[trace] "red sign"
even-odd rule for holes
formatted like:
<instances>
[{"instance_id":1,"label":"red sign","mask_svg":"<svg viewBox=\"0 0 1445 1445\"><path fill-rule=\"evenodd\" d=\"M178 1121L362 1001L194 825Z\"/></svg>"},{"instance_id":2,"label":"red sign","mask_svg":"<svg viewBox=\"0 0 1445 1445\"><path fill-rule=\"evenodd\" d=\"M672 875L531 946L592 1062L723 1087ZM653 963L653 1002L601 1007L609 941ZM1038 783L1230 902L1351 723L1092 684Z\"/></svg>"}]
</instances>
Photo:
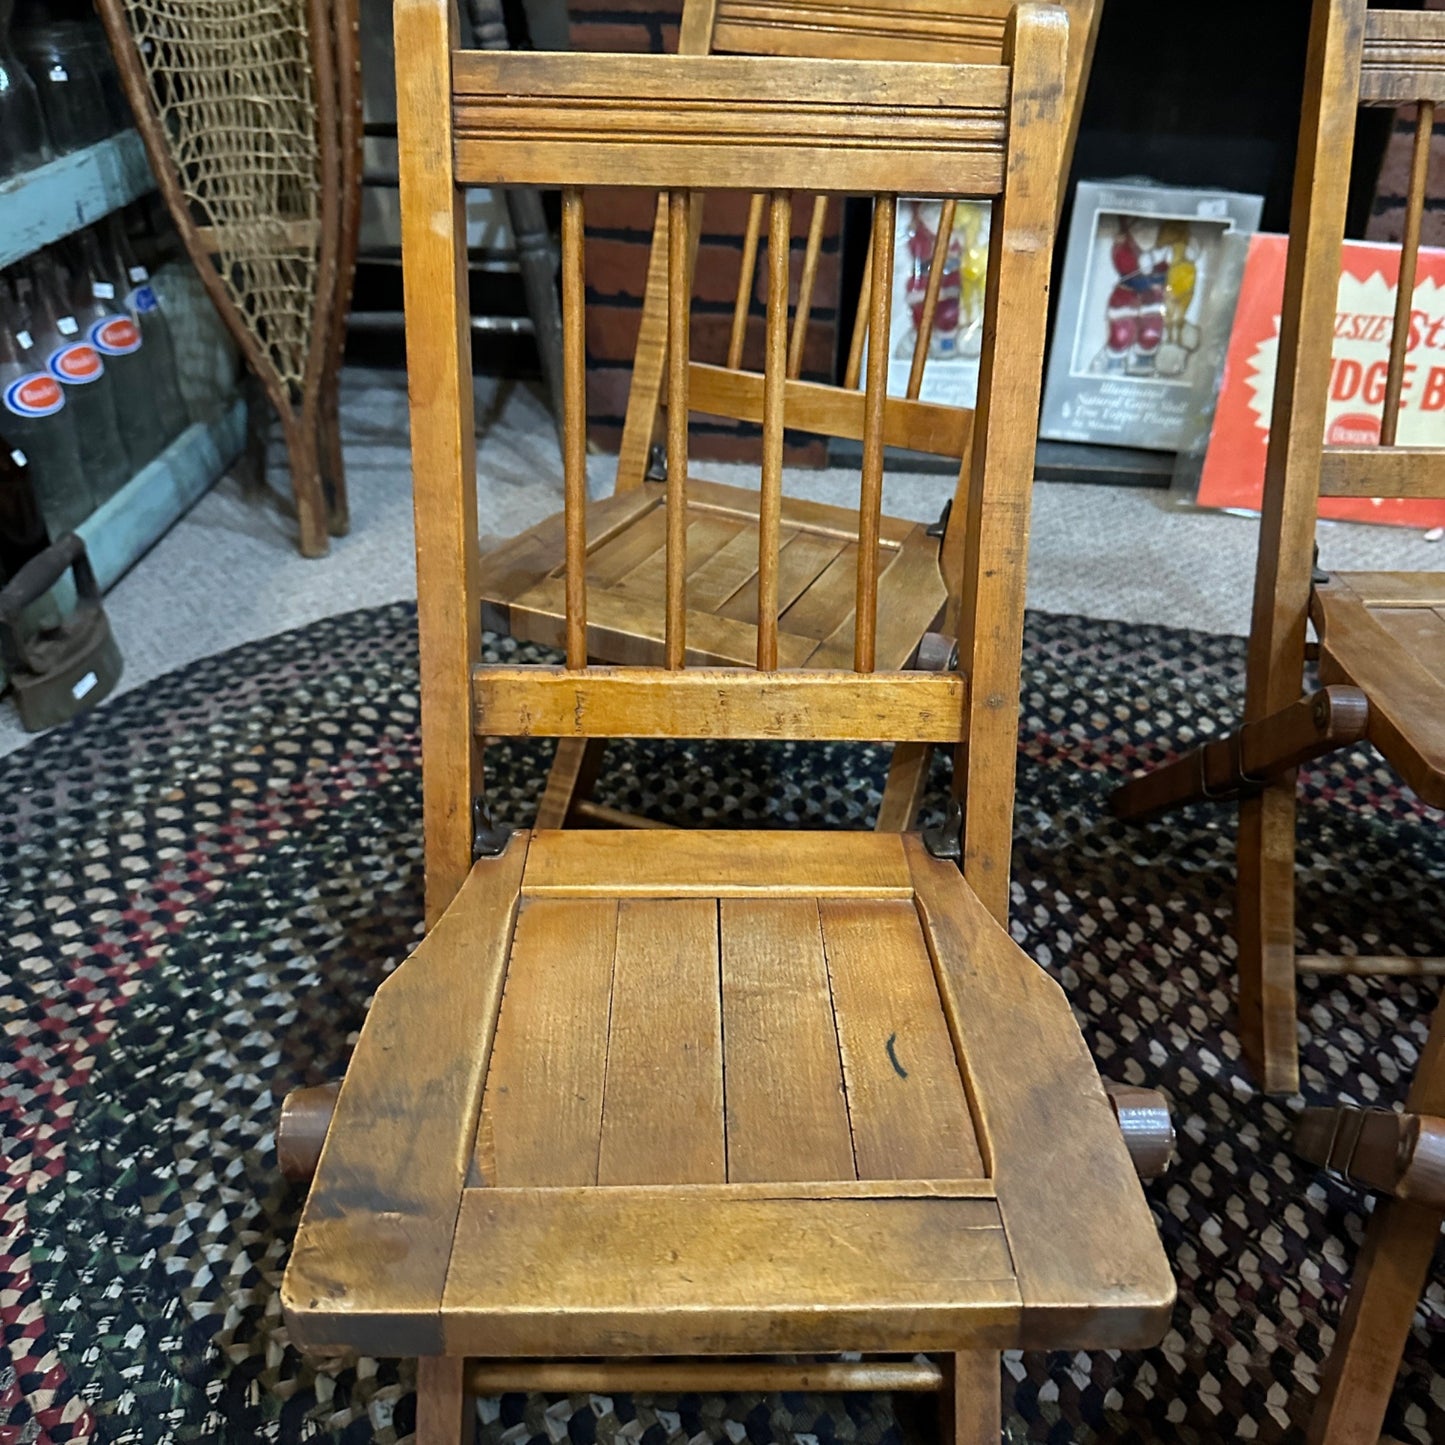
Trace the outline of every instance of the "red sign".
<instances>
[{"instance_id":1,"label":"red sign","mask_svg":"<svg viewBox=\"0 0 1445 1445\"><path fill-rule=\"evenodd\" d=\"M1260 510L1277 360L1287 246L1286 236L1259 234L1251 238L1221 389L1196 500L1200 506ZM1346 241L1343 256L1324 441L1332 445L1376 445L1379 440L1400 257L1398 246ZM1397 441L1400 445L1445 447L1445 250L1421 248L1404 373ZM1320 516L1430 528L1445 525L1445 501L1410 499L1332 499L1319 502Z\"/></svg>"}]
</instances>

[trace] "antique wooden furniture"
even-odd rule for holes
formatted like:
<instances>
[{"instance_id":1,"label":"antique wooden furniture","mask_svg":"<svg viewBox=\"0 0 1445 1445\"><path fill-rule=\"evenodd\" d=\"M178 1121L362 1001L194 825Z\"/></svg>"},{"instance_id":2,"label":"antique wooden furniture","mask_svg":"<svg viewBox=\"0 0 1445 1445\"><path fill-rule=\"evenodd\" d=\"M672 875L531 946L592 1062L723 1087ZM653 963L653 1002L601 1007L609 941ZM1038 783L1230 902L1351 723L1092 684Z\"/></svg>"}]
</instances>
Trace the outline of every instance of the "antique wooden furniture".
<instances>
[{"instance_id":1,"label":"antique wooden furniture","mask_svg":"<svg viewBox=\"0 0 1445 1445\"><path fill-rule=\"evenodd\" d=\"M202 281L258 384L280 417L287 448L302 554L320 557L349 524L339 424L339 376L359 235L362 131L357 0L263 0L221 11L145 0L96 0L161 195Z\"/></svg>"},{"instance_id":2,"label":"antique wooden furniture","mask_svg":"<svg viewBox=\"0 0 1445 1445\"><path fill-rule=\"evenodd\" d=\"M1308 1433L1309 1445L1376 1445L1409 1331L1432 1264L1445 1214L1445 1010L1438 1010L1403 1113L1350 1108L1306 1110L1296 1130L1295 1147L1307 1159L1386 1197L1376 1201Z\"/></svg>"},{"instance_id":3,"label":"antique wooden furniture","mask_svg":"<svg viewBox=\"0 0 1445 1445\"><path fill-rule=\"evenodd\" d=\"M291 1339L305 1349L418 1355L421 1445L468 1437L467 1392L522 1388L941 1388L955 1439L977 1445L998 1439L1000 1348L1134 1347L1162 1336L1175 1288L1119 1128L1061 990L1010 941L1006 919L1027 526L1058 169L1064 136L1064 12L1033 4L1016 11L999 65L957 66L762 59L457 52L448 0L398 0L396 19L404 256L417 520L428 936L377 992L334 1108L282 1291ZM786 665L777 618L787 351L782 287L769 305L756 655L740 667L697 666L682 559L689 398L687 265L694 192L762 189L781 228L795 189L874 194L878 253L886 258L895 193L997 197L977 432L968 491L959 667L928 674L875 670L885 347L873 354L864 400L855 654L828 671ZM487 735L861 738L879 735L959 744L965 803L928 841L916 834L495 829L483 807L479 739ZM474 184L560 186L566 383L565 666L483 666L462 196ZM583 184L661 187L669 224L670 512L663 666L593 667L589 552L616 520L616 502L584 506Z\"/></svg>"},{"instance_id":4,"label":"antique wooden furniture","mask_svg":"<svg viewBox=\"0 0 1445 1445\"><path fill-rule=\"evenodd\" d=\"M664 382L668 316L668 219L659 207L612 507L598 518L608 538L589 558L594 660L622 664L661 659L668 504ZM861 8L824 0L684 0L679 53L997 63L1011 0L886 0ZM754 491L693 480L685 523L690 642L696 660L728 665L750 664L757 654L758 496ZM782 498L778 598L779 657L786 665L825 669L849 665L855 647L851 589L859 534L854 510ZM944 577L958 577L964 510L962 479L941 526L930 527L884 516L877 531L880 623L874 647L879 668L946 667L957 625L957 595L950 600ZM843 387L801 380L828 197L812 196L807 242L788 329L785 389L791 430L859 440L865 421L860 383L874 269L870 248ZM767 285L788 295L788 233L761 193L752 197L726 355L690 362L690 396L696 412L761 423L766 399L763 376L743 366L744 340L762 236L767 233ZM560 512L492 553L482 570L486 624L522 638L561 646L564 518ZM944 206L906 396L885 403L885 444L956 459L965 478L972 412L918 399L955 208ZM539 827L581 822L642 823L589 800L605 741L562 738L536 821ZM1060 0L1071 22L1062 78L1068 130L1059 190L1065 180L1103 0ZM912 824L926 780L931 744L907 741L895 750L877 826L896 831ZM697 197L689 227L694 238L702 233L702 202ZM923 641L941 626L946 636Z\"/></svg>"},{"instance_id":5,"label":"antique wooden furniture","mask_svg":"<svg viewBox=\"0 0 1445 1445\"><path fill-rule=\"evenodd\" d=\"M1196 797L1240 798L1238 856L1239 1028L1246 1055L1265 1089L1291 1093L1298 1085L1295 972L1439 972L1440 959L1296 956L1294 895L1296 764L1365 735L1426 803L1445 806L1445 574L1317 574L1312 560L1317 504L1320 496L1445 496L1445 450L1396 445L1435 104L1445 97L1445 14L1366 11L1365 0L1316 0L1300 145L1249 652L1244 724L1239 731L1130 782L1114 796L1116 814L1132 819ZM1352 144L1357 107L1397 105L1419 101L1418 128L1379 446L1323 445ZM1321 690L1302 701L1307 619L1318 632Z\"/></svg>"}]
</instances>

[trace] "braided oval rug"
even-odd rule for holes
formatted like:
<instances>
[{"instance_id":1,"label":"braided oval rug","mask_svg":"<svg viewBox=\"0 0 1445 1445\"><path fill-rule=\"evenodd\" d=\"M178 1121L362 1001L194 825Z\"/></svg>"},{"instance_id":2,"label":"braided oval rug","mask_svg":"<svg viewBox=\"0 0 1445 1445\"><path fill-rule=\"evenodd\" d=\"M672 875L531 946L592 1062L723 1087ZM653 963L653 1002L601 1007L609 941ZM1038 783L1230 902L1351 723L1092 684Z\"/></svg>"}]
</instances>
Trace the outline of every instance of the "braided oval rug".
<instances>
[{"instance_id":1,"label":"braided oval rug","mask_svg":"<svg viewBox=\"0 0 1445 1445\"><path fill-rule=\"evenodd\" d=\"M0 764L0 1134L0 1442L402 1441L415 1420L412 1365L392 1360L313 1365L290 1347L276 1298L301 1199L277 1177L271 1128L283 1093L341 1072L373 988L417 938L421 882L414 608L400 605L343 616L206 661L133 693ZM1242 692L1243 643L1188 632L1034 615L1028 629L1012 918L1014 935L1065 987L1104 1075L1163 1088L1173 1099L1180 1154L1148 1192L1181 1288L1172 1328L1159 1349L1137 1354L1007 1355L1002 1371L1008 1441L1283 1441L1300 1437L1360 1242L1366 1205L1291 1157L1288 1133L1300 1100L1265 1100L1249 1084L1232 1029L1232 813L1204 806L1134 829L1107 817L1106 794L1133 767L1235 715ZM1445 953L1445 832L1371 753L1355 750L1305 772L1299 922L1309 951ZM612 748L599 797L676 822L866 825L877 803L886 755L860 746L631 745ZM896 1445L906 1434L886 1396L542 1397L482 1401L486 1445L853 1445ZM1406 980L1341 979L1301 985L1304 1101L1390 1104L1402 1098L1425 1035L1436 989ZM1445 1441L1445 1303L1438 1269L1418 1312L1386 1429L1401 1442ZM488 751L492 798L501 821L528 822L548 759L542 747L499 746ZM947 790L941 762L932 777L934 808Z\"/></svg>"}]
</instances>

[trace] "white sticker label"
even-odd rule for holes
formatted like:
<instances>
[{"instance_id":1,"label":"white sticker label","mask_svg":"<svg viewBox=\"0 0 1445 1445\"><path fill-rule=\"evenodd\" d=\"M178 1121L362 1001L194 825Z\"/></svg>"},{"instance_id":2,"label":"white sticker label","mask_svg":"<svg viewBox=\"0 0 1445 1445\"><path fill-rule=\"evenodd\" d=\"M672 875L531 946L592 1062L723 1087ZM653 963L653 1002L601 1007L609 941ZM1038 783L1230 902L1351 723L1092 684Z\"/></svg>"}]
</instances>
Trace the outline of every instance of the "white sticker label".
<instances>
[{"instance_id":1,"label":"white sticker label","mask_svg":"<svg viewBox=\"0 0 1445 1445\"><path fill-rule=\"evenodd\" d=\"M21 349L27 350L32 348L34 344L33 338L27 330L20 330L16 335L16 339Z\"/></svg>"},{"instance_id":2,"label":"white sticker label","mask_svg":"<svg viewBox=\"0 0 1445 1445\"><path fill-rule=\"evenodd\" d=\"M115 295L115 289L112 283L106 282L95 282L92 288L93 296L98 299L111 300Z\"/></svg>"},{"instance_id":3,"label":"white sticker label","mask_svg":"<svg viewBox=\"0 0 1445 1445\"><path fill-rule=\"evenodd\" d=\"M72 686L72 694L76 700L81 700L98 685L98 675L92 671L85 675Z\"/></svg>"},{"instance_id":4,"label":"white sticker label","mask_svg":"<svg viewBox=\"0 0 1445 1445\"><path fill-rule=\"evenodd\" d=\"M17 448L11 451L10 455L17 466L22 468L28 466L28 458L24 452Z\"/></svg>"},{"instance_id":5,"label":"white sticker label","mask_svg":"<svg viewBox=\"0 0 1445 1445\"><path fill-rule=\"evenodd\" d=\"M58 319L56 325L60 334L67 336L76 334L79 329L78 324L73 317L66 316Z\"/></svg>"},{"instance_id":6,"label":"white sticker label","mask_svg":"<svg viewBox=\"0 0 1445 1445\"><path fill-rule=\"evenodd\" d=\"M139 283L148 279L148 271L144 266L136 265L129 268L129 279L134 283Z\"/></svg>"}]
</instances>

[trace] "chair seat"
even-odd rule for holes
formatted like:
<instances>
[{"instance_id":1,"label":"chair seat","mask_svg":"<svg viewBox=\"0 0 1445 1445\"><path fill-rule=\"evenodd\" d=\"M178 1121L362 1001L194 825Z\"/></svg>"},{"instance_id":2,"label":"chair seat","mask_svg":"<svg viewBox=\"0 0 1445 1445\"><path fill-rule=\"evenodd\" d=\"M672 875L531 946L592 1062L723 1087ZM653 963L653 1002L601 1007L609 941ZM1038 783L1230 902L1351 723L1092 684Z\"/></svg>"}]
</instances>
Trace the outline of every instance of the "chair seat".
<instances>
[{"instance_id":1,"label":"chair seat","mask_svg":"<svg viewBox=\"0 0 1445 1445\"><path fill-rule=\"evenodd\" d=\"M587 517L589 653L605 662L655 664L663 658L666 504L663 484L648 483L589 505ZM690 663L752 667L757 659L758 492L689 478L687 504L687 634ZM856 510L783 497L779 540L779 667L852 667L858 519ZM480 571L485 624L524 640L560 647L564 640L564 525L560 512L481 558ZM937 625L947 598L938 563L939 541L923 525L884 517L880 525L877 666L885 671L907 667L925 631Z\"/></svg>"},{"instance_id":2,"label":"chair seat","mask_svg":"<svg viewBox=\"0 0 1445 1445\"><path fill-rule=\"evenodd\" d=\"M1435 807L1445 807L1445 573L1361 573L1334 574L1313 590L1312 617L1320 638L1320 672L1324 683L1347 683L1363 689L1369 700L1368 737L1423 801Z\"/></svg>"},{"instance_id":3,"label":"chair seat","mask_svg":"<svg viewBox=\"0 0 1445 1445\"><path fill-rule=\"evenodd\" d=\"M343 1087L282 1290L293 1341L305 1348L473 1356L614 1356L923 1351L987 1347L1126 1347L1158 1340L1175 1292L1156 1231L1101 1086L1062 991L1011 942L950 864L933 859L914 835L588 831L516 833L502 856L478 862L452 906L412 956L379 988Z\"/></svg>"}]
</instances>

